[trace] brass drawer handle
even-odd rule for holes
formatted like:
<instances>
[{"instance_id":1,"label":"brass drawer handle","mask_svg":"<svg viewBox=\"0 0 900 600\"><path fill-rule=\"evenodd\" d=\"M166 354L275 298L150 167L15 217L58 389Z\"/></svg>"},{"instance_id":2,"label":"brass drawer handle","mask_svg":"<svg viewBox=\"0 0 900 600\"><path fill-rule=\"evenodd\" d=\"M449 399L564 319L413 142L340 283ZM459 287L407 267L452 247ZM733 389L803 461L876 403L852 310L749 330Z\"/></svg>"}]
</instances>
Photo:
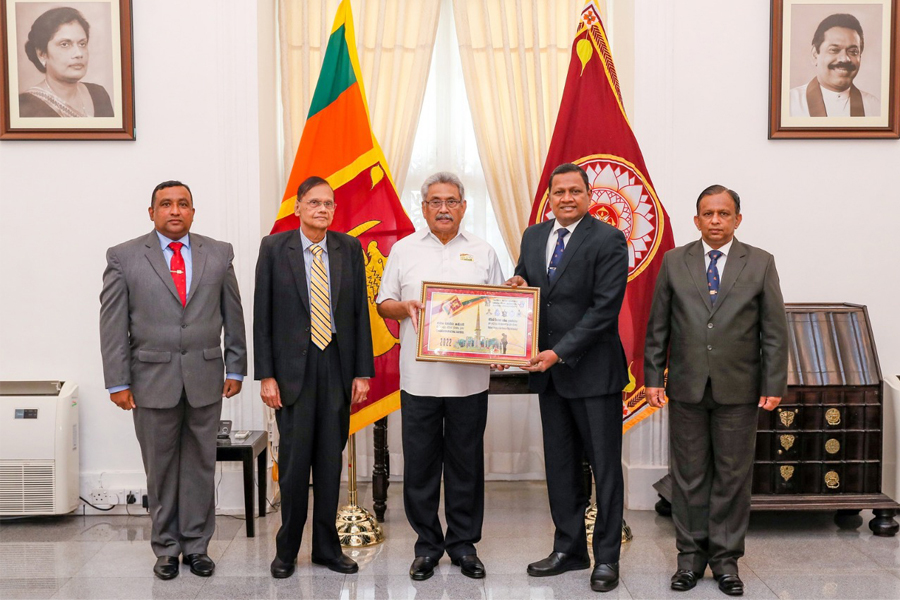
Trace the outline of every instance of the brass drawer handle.
<instances>
[{"instance_id":1,"label":"brass drawer handle","mask_svg":"<svg viewBox=\"0 0 900 600\"><path fill-rule=\"evenodd\" d=\"M792 411L778 409L780 419L782 423L785 427L790 427L792 424L799 409Z\"/></svg>"},{"instance_id":2,"label":"brass drawer handle","mask_svg":"<svg viewBox=\"0 0 900 600\"><path fill-rule=\"evenodd\" d=\"M786 434L780 436L780 443L782 447L783 447L785 451L789 450L793 445L795 441L795 436Z\"/></svg>"},{"instance_id":3,"label":"brass drawer handle","mask_svg":"<svg viewBox=\"0 0 900 600\"><path fill-rule=\"evenodd\" d=\"M841 416L840 411L836 408L831 408L826 411L825 416L826 421L829 425L834 426L841 424Z\"/></svg>"},{"instance_id":4,"label":"brass drawer handle","mask_svg":"<svg viewBox=\"0 0 900 600\"><path fill-rule=\"evenodd\" d=\"M826 452L833 455L839 452L841 447L840 442L836 439L832 438L827 440L825 444L825 448Z\"/></svg>"},{"instance_id":5,"label":"brass drawer handle","mask_svg":"<svg viewBox=\"0 0 900 600\"><path fill-rule=\"evenodd\" d=\"M785 465L780 467L780 474L786 483L792 476L794 472L794 466Z\"/></svg>"},{"instance_id":6,"label":"brass drawer handle","mask_svg":"<svg viewBox=\"0 0 900 600\"><path fill-rule=\"evenodd\" d=\"M838 473L834 471L830 471L825 474L824 479L827 487L830 489L838 489L840 485L840 479Z\"/></svg>"}]
</instances>

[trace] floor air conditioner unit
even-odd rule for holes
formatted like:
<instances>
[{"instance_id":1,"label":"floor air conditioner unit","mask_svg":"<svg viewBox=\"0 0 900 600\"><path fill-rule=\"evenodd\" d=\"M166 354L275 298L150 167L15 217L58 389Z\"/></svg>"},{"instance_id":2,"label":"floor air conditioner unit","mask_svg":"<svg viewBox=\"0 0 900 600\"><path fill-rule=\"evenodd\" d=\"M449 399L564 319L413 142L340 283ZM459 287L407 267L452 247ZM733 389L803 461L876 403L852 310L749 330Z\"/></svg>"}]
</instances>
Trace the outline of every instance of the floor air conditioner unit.
<instances>
[{"instance_id":1,"label":"floor air conditioner unit","mask_svg":"<svg viewBox=\"0 0 900 600\"><path fill-rule=\"evenodd\" d=\"M77 508L79 493L79 416L77 402L78 385L70 382L46 381L0 381L0 517L67 514Z\"/></svg>"}]
</instances>

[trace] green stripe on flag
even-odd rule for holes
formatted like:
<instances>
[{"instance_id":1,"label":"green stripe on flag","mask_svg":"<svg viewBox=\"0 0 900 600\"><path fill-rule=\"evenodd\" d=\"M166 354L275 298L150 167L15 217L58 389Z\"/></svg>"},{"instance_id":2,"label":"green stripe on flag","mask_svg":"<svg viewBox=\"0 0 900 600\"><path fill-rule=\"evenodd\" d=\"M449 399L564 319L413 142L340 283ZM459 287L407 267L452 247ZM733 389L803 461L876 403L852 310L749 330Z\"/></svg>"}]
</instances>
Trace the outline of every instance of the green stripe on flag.
<instances>
[{"instance_id":1,"label":"green stripe on flag","mask_svg":"<svg viewBox=\"0 0 900 600\"><path fill-rule=\"evenodd\" d=\"M353 70L345 37L345 28L342 24L329 38L325 56L308 116L310 118L336 100L339 95L356 82L355 74Z\"/></svg>"}]
</instances>

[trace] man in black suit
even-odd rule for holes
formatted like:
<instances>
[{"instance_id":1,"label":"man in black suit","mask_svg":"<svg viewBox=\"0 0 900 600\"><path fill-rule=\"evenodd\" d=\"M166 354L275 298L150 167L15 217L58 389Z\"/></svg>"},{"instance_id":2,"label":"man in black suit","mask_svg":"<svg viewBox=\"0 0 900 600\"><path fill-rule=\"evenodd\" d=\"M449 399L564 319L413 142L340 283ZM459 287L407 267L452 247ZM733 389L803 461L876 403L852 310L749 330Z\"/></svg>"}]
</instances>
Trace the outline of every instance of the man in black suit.
<instances>
[{"instance_id":1,"label":"man in black suit","mask_svg":"<svg viewBox=\"0 0 900 600\"><path fill-rule=\"evenodd\" d=\"M555 168L549 180L549 202L556 219L531 226L524 232L519 261L509 284L540 286L542 303L539 327L539 353L528 367L530 388L539 394L542 423L547 483L551 512L556 529L553 551L547 558L528 565L529 576L547 576L592 566L587 550L584 515L588 502L582 483L582 460L586 452L595 475L598 512L593 535L593 556L595 564L590 581L594 591L610 591L618 585L624 489L621 465L622 429L622 391L628 381L626 360L618 331L618 320L627 282L628 258L626 238L617 229L587 214L590 203L590 187L586 173L576 165L568 163Z\"/></svg>"},{"instance_id":2,"label":"man in black suit","mask_svg":"<svg viewBox=\"0 0 900 600\"><path fill-rule=\"evenodd\" d=\"M348 438L350 403L365 399L374 369L363 252L358 240L345 234L328 230L335 213L334 192L324 179L312 176L299 185L295 213L300 219L300 229L267 236L262 240L256 274L254 321L255 378L261 381L261 399L275 411L280 437L278 460L282 503L282 525L276 537L276 555L270 567L273 578L288 578L293 572L307 516L310 470L315 482L314 490L312 562L341 573L355 573L358 565L342 553L335 522L339 499L342 452Z\"/></svg>"},{"instance_id":3,"label":"man in black suit","mask_svg":"<svg viewBox=\"0 0 900 600\"><path fill-rule=\"evenodd\" d=\"M733 234L742 221L738 194L717 184L700 193L694 220L702 239L667 252L657 279L645 344L645 375L647 399L652 406L661 408L669 395L669 427L673 484L672 509L679 566L670 584L675 591L692 590L709 565L721 591L729 595L744 594L736 563L744 553L744 539L749 523L752 475L759 407L772 411L784 395L787 379L787 324L783 299L773 257L769 253L738 241Z\"/></svg>"}]
</instances>

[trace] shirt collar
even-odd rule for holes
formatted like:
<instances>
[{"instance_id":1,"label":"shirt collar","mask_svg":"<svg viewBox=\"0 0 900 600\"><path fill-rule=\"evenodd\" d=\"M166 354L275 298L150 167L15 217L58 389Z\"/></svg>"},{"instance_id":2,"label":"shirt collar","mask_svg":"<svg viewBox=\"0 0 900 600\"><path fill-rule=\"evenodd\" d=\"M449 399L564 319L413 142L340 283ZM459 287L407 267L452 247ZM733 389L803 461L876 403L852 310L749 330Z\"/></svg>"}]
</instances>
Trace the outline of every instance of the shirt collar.
<instances>
[{"instance_id":1,"label":"shirt collar","mask_svg":"<svg viewBox=\"0 0 900 600\"><path fill-rule=\"evenodd\" d=\"M327 252L327 230L325 236L321 241L317 242L313 242L303 233L302 229L297 228L301 236L302 248L305 251L309 249L311 245L317 244L322 247L323 251Z\"/></svg>"},{"instance_id":2,"label":"shirt collar","mask_svg":"<svg viewBox=\"0 0 900 600\"><path fill-rule=\"evenodd\" d=\"M717 249L726 257L729 255L730 249L734 241L734 237L729 241L730 242ZM704 251L704 255L707 256L712 249L701 237L701 242L703 246Z\"/></svg>"},{"instance_id":3,"label":"shirt collar","mask_svg":"<svg viewBox=\"0 0 900 600\"><path fill-rule=\"evenodd\" d=\"M551 236L559 230L564 228L568 230L571 234L582 221L585 217L583 216L582 218L575 222L565 227L560 224L558 220L554 219L554 223L551 232Z\"/></svg>"},{"instance_id":4,"label":"shirt collar","mask_svg":"<svg viewBox=\"0 0 900 600\"><path fill-rule=\"evenodd\" d=\"M442 245L444 245L436 235L427 226L419 230L419 235L422 240L430 238ZM451 243L458 238L462 238L463 241L468 241L468 234L461 226L455 237L447 243Z\"/></svg>"},{"instance_id":5,"label":"shirt collar","mask_svg":"<svg viewBox=\"0 0 900 600\"><path fill-rule=\"evenodd\" d=\"M836 92L828 89L820 84L820 88L824 98L826 98L835 101L845 100L849 98L850 88L840 92Z\"/></svg>"},{"instance_id":6,"label":"shirt collar","mask_svg":"<svg viewBox=\"0 0 900 600\"><path fill-rule=\"evenodd\" d=\"M156 229L156 233L159 239L162 249L166 249L169 245L171 243L176 241L182 243L185 248L190 249L189 233L184 236L178 240L173 240L165 236Z\"/></svg>"}]
</instances>

